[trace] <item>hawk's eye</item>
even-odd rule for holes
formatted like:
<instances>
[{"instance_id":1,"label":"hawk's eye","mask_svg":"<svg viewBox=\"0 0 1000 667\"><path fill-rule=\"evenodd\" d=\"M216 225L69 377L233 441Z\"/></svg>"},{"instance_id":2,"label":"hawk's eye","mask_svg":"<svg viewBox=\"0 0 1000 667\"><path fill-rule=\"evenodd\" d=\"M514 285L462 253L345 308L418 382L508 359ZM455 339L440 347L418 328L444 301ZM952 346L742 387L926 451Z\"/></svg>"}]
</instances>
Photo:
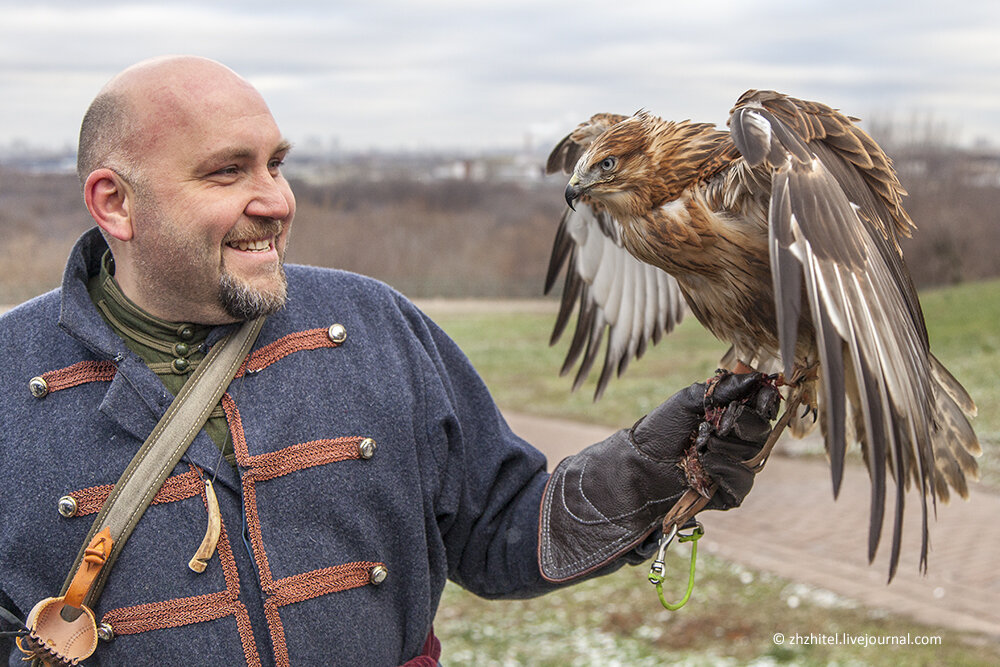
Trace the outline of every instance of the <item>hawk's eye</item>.
<instances>
[{"instance_id":1,"label":"hawk's eye","mask_svg":"<svg viewBox=\"0 0 1000 667\"><path fill-rule=\"evenodd\" d=\"M604 171L608 171L612 169L616 166L617 162L617 158L613 157L607 157L602 160L600 164L600 168Z\"/></svg>"}]
</instances>

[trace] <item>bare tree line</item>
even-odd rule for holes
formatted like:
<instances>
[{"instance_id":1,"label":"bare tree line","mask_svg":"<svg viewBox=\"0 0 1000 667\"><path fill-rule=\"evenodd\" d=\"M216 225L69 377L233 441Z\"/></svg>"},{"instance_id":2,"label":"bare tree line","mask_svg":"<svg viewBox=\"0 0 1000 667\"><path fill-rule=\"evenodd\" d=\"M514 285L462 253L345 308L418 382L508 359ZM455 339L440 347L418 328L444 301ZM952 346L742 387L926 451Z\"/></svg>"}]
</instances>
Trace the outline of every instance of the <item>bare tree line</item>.
<instances>
[{"instance_id":1,"label":"bare tree line","mask_svg":"<svg viewBox=\"0 0 1000 667\"><path fill-rule=\"evenodd\" d=\"M914 237L901 241L904 254L919 286L956 283L1000 275L1000 264L997 259L1000 248L1000 149L955 149L959 129L930 114L914 112L906 116L877 117L868 123L868 129L892 157L901 181L909 194L904 203L917 227Z\"/></svg>"}]
</instances>

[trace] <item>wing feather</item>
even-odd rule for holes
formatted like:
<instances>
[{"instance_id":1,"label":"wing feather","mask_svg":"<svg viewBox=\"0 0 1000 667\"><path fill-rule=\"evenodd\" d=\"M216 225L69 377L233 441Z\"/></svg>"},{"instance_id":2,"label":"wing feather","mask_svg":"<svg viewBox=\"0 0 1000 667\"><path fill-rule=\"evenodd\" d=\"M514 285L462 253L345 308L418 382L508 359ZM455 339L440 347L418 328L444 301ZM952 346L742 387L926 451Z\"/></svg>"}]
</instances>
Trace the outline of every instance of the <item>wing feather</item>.
<instances>
[{"instance_id":1,"label":"wing feather","mask_svg":"<svg viewBox=\"0 0 1000 667\"><path fill-rule=\"evenodd\" d=\"M573 209L565 208L555 239L545 281L545 294L550 293L563 269L566 273L559 311L550 341L553 345L564 332L575 308L578 314L574 332L561 372L566 375L579 360L580 364L574 380L574 391L585 381L599 354L603 337L607 334L605 355L595 391L595 400L601 397L612 377L624 373L631 359L641 357L650 344L656 344L664 333L671 331L683 316L683 299L675 279L659 269L637 259L623 247L621 225L602 208L584 196ZM593 140L611 127L627 117L613 114L598 114L579 126L553 149L546 164L548 173L559 171L571 173L576 162Z\"/></svg>"},{"instance_id":2,"label":"wing feather","mask_svg":"<svg viewBox=\"0 0 1000 667\"><path fill-rule=\"evenodd\" d=\"M671 331L683 317L683 302L677 282L662 270L640 261L626 251L619 240L606 236L601 223L588 204L579 203L574 211L567 208L554 244L546 293L554 286L559 272L565 268L566 274L559 310L550 343L557 342L565 330L574 310L578 313L574 332L561 372L566 375L579 360L581 364L575 377L573 388L578 389L586 379L598 356L604 334L608 336L605 358L595 391L595 400L601 397L612 377L624 373L630 360L642 355L649 344L658 342L663 333Z\"/></svg>"},{"instance_id":3,"label":"wing feather","mask_svg":"<svg viewBox=\"0 0 1000 667\"><path fill-rule=\"evenodd\" d=\"M933 453L927 417L934 402L927 339L917 298L895 239L903 218L897 217L895 176L863 171L882 167L869 153L875 142L866 141L847 118L822 105L801 102L766 92L742 97L729 119L735 144L748 163L772 170L772 197L769 212L771 262L779 324L779 341L787 372L791 371L798 335L801 293L805 294L821 368L820 400L827 407L826 436L831 458L834 489L839 489L846 446L845 349L851 365L853 388L859 394L873 491L869 531L869 556L873 559L881 534L884 509L886 464L890 462L897 484L890 568L890 579L898 563L905 490L912 478L923 495L921 565L927 564L927 494L934 498Z\"/></svg>"}]
</instances>

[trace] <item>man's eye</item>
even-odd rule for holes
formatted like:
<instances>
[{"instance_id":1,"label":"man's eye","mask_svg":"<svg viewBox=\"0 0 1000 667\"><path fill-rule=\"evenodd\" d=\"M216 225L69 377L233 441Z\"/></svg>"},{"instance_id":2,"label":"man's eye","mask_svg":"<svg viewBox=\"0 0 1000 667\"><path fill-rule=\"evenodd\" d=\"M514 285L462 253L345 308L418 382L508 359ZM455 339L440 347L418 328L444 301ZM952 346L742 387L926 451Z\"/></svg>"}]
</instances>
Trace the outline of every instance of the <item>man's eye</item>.
<instances>
[{"instance_id":1,"label":"man's eye","mask_svg":"<svg viewBox=\"0 0 1000 667\"><path fill-rule=\"evenodd\" d=\"M230 165L215 171L214 174L224 176L236 176L239 172L239 167L235 165Z\"/></svg>"},{"instance_id":2,"label":"man's eye","mask_svg":"<svg viewBox=\"0 0 1000 667\"><path fill-rule=\"evenodd\" d=\"M268 164L270 171L276 171L280 169L284 163L284 158L273 158Z\"/></svg>"}]
</instances>

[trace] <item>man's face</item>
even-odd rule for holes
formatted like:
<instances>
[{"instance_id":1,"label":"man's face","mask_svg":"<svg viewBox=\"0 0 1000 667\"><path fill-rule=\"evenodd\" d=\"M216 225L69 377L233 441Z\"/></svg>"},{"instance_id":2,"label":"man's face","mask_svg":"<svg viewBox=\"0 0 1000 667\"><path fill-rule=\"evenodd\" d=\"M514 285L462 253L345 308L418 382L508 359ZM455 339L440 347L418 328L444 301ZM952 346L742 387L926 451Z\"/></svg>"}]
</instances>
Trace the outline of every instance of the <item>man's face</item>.
<instances>
[{"instance_id":1,"label":"man's face","mask_svg":"<svg viewBox=\"0 0 1000 667\"><path fill-rule=\"evenodd\" d=\"M172 320L217 323L246 319L275 310L285 302L285 276L281 265L295 209L294 195L279 169L288 149L268 109L255 90L233 86L224 86L201 98L187 99L173 94L158 123L151 123L144 138L146 146L139 156L139 169L142 181L132 201L135 236L131 244L135 283L148 310Z\"/></svg>"}]
</instances>

